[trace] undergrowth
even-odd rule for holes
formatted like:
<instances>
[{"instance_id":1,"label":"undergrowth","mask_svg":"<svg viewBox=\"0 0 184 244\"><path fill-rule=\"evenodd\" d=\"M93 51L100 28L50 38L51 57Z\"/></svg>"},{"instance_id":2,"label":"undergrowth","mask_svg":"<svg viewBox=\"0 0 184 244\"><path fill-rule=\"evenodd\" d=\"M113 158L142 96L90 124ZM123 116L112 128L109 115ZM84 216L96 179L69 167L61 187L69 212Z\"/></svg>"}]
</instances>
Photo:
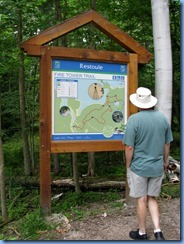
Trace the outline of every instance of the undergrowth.
<instances>
[{"instance_id":1,"label":"undergrowth","mask_svg":"<svg viewBox=\"0 0 184 244\"><path fill-rule=\"evenodd\" d=\"M40 210L39 205L39 193L38 189L31 189L16 187L11 190L11 193L14 200L10 199L8 201L8 207L9 217L13 221L9 224L13 225L12 229L16 230L16 234L12 230L11 232L8 224L1 228L0 240L38 240L41 233L49 230L53 228L46 222L44 216ZM63 194L61 198L57 200L52 202L52 213L61 213L66 216L70 220L82 219L88 216L94 216L98 214L100 210L98 208L87 213L86 209L92 204L97 204L103 205L105 202L112 209L116 208L121 209L124 207L124 203L121 201L122 197L122 192L115 190L108 190L110 191L96 192L92 192L90 191L78 193L72 192L70 191ZM166 195L172 198L180 198L180 184L174 184L165 182L162 189L160 196L161 198L165 198ZM0 218L0 225L2 221Z\"/></svg>"},{"instance_id":2,"label":"undergrowth","mask_svg":"<svg viewBox=\"0 0 184 244\"><path fill-rule=\"evenodd\" d=\"M3 226L2 218L0 215L0 240L37 240L41 232L53 228L47 224L40 210L40 194L39 187L28 186L20 184L18 180L18 177L23 175L23 165L19 162L23 162L22 153L22 143L19 141L13 141L13 140L4 145L5 159L6 194L6 202L8 210L9 224ZM119 201L124 193L117 190L96 191L89 191L78 193L69 190L64 192L60 199L52 202L52 213L61 213L69 219L82 219L87 215L85 209L92 204L100 204L109 203L110 208L123 208L123 202ZM125 180L126 174L123 152L109 152L103 153L95 153L95 159L96 163L95 172L98 178L103 178L117 180ZM165 181L163 185L160 197L163 198L170 196L170 198L180 198L180 184L173 184ZM67 177L72 175L71 159L70 154L60 154L60 162L62 170L62 175L57 177ZM86 173L88 164L87 153L82 153L78 155L79 167L80 176L81 175ZM100 209L95 209L90 212L88 216L99 214ZM175 151L174 158L179 159L179 150ZM37 139L34 147L39 148ZM39 168L38 161L34 166ZM38 155L38 151L36 151L36 155L36 159ZM53 163L51 163L51 168L53 167ZM52 196L56 193L52 192ZM8 228L10 224L12 228Z\"/></svg>"}]
</instances>

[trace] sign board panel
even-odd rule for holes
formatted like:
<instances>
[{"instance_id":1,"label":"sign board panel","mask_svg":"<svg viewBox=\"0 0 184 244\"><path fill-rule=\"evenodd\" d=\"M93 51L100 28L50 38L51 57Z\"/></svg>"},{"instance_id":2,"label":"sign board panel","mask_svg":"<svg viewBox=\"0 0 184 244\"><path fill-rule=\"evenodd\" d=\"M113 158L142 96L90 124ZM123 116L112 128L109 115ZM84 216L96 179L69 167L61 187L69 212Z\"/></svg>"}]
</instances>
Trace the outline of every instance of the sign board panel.
<instances>
[{"instance_id":1,"label":"sign board panel","mask_svg":"<svg viewBox=\"0 0 184 244\"><path fill-rule=\"evenodd\" d=\"M73 60L52 59L52 141L73 141L80 140L84 141L95 140L122 140L123 138L125 125L127 121L127 64L109 63Z\"/></svg>"}]
</instances>

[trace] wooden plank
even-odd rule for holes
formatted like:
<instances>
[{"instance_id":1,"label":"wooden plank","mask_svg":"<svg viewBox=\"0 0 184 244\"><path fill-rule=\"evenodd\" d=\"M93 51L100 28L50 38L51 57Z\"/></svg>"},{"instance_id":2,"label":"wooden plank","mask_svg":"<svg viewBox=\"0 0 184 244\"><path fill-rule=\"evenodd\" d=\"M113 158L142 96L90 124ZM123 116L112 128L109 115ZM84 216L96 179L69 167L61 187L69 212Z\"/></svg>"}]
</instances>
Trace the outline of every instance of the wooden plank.
<instances>
[{"instance_id":1,"label":"wooden plank","mask_svg":"<svg viewBox=\"0 0 184 244\"><path fill-rule=\"evenodd\" d=\"M51 47L51 55L54 57L62 57L78 59L98 61L113 62L122 63L129 63L129 57L130 53L124 52L107 51L101 50L86 49L80 48L57 47L56 47ZM148 62L148 55L138 55L138 61L140 64L144 64Z\"/></svg>"},{"instance_id":2,"label":"wooden plank","mask_svg":"<svg viewBox=\"0 0 184 244\"><path fill-rule=\"evenodd\" d=\"M41 32L38 35L31 38L24 42L24 44L28 44L43 45L57 38L81 27L92 21L92 10L91 10L84 13L78 15L62 23L60 23Z\"/></svg>"},{"instance_id":3,"label":"wooden plank","mask_svg":"<svg viewBox=\"0 0 184 244\"><path fill-rule=\"evenodd\" d=\"M42 209L44 213L50 213L51 211L51 186L50 165L50 157L51 151L50 153L51 131L51 61L49 47L42 47L41 51L40 70L40 204Z\"/></svg>"},{"instance_id":4,"label":"wooden plank","mask_svg":"<svg viewBox=\"0 0 184 244\"><path fill-rule=\"evenodd\" d=\"M95 12L93 12L93 22L96 27L101 31L112 39L126 49L131 52L136 53L140 55L144 55L148 57L148 59L150 59L152 55L147 51L147 49L142 46L130 36L123 31L119 28L113 24L109 22L103 17Z\"/></svg>"},{"instance_id":5,"label":"wooden plank","mask_svg":"<svg viewBox=\"0 0 184 244\"><path fill-rule=\"evenodd\" d=\"M115 52L111 51L97 50L86 49L78 48L56 47L51 47L51 56L54 57L70 58L72 59L96 61L112 62L125 63L129 63L129 54L127 53Z\"/></svg>"},{"instance_id":6,"label":"wooden plank","mask_svg":"<svg viewBox=\"0 0 184 244\"><path fill-rule=\"evenodd\" d=\"M153 57L152 54L140 55L138 53L138 63L140 64L144 64L149 63L150 59Z\"/></svg>"},{"instance_id":7,"label":"wooden plank","mask_svg":"<svg viewBox=\"0 0 184 244\"><path fill-rule=\"evenodd\" d=\"M58 142L52 141L51 144L51 152L54 153L58 153L63 152L61 153L72 152L89 152L108 151L119 151L124 150L124 146L122 142L123 141L107 141L103 140L105 141L78 141Z\"/></svg>"},{"instance_id":8,"label":"wooden plank","mask_svg":"<svg viewBox=\"0 0 184 244\"><path fill-rule=\"evenodd\" d=\"M116 52L112 51L97 50L78 48L59 47L55 47L51 46L51 56L54 57L61 57L65 58L81 59L85 60L87 59L95 61L118 62L129 63L129 53ZM20 47L30 56L38 57L41 56L41 46L22 43ZM138 61L140 64L144 64L148 62L149 58L148 55L138 55Z\"/></svg>"},{"instance_id":9,"label":"wooden plank","mask_svg":"<svg viewBox=\"0 0 184 244\"><path fill-rule=\"evenodd\" d=\"M24 50L24 52L25 52L30 56L36 56L34 57L38 56L41 56L41 46L39 45L31 45L23 43L20 45L20 48Z\"/></svg>"}]
</instances>

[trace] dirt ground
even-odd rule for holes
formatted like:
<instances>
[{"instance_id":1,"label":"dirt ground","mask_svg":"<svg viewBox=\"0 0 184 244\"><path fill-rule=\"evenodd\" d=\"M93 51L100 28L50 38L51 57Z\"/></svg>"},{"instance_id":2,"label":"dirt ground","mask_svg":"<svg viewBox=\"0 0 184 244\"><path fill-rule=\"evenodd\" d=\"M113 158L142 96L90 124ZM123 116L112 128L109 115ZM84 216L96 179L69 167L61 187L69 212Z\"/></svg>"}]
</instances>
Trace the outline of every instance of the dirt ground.
<instances>
[{"instance_id":1,"label":"dirt ground","mask_svg":"<svg viewBox=\"0 0 184 244\"><path fill-rule=\"evenodd\" d=\"M44 233L40 239L41 240L76 240L86 240L90 241L95 240L95 241L108 240L131 240L129 237L129 232L132 230L136 230L137 226L135 204L127 205L125 203L124 207L118 208L112 208L112 205L105 203L107 204L96 204L88 206L88 208L84 209L87 214L87 212L91 213L98 210L98 215L88 215L84 219L80 220L74 220L69 222L62 214L53 216L49 221L53 223L57 221L57 225L56 229L51 232ZM159 199L160 213L160 224L166 240L181 240L180 233L180 199ZM147 223L147 233L150 240L154 240L153 231L153 225L150 216L148 212ZM118 202L113 203L118 205Z\"/></svg>"}]
</instances>

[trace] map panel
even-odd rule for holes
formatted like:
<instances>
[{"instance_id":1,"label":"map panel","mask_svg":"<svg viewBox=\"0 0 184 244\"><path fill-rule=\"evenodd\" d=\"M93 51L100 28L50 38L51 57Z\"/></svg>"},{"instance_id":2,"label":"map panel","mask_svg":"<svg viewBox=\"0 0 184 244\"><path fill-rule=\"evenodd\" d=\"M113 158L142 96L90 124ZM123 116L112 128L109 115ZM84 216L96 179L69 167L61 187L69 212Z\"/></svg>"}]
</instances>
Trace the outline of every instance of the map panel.
<instances>
[{"instance_id":1,"label":"map panel","mask_svg":"<svg viewBox=\"0 0 184 244\"><path fill-rule=\"evenodd\" d=\"M52 140L55 141L82 140L122 140L127 119L127 64L104 63L84 61L74 61L58 59L53 59L52 62Z\"/></svg>"}]
</instances>

